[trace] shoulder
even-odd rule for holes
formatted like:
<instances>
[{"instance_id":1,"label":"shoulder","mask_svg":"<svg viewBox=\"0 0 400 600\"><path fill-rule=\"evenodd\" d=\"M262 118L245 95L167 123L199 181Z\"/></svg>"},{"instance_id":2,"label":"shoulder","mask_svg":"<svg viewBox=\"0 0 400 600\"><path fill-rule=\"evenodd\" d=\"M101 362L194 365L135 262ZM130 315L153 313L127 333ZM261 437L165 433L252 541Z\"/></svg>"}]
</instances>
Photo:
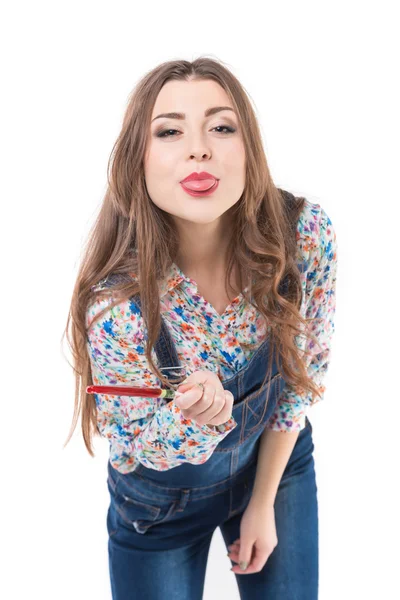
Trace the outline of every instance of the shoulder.
<instances>
[{"instance_id":1,"label":"shoulder","mask_svg":"<svg viewBox=\"0 0 400 600\"><path fill-rule=\"evenodd\" d=\"M144 335L143 328L144 321L139 308L133 297L128 298L115 303L117 299L110 288L114 280L112 276L110 276L101 280L90 289L97 294L92 299L89 304L86 311L86 325L87 329L94 329L101 330L104 334L112 337L130 335ZM100 293L109 289L107 296ZM101 317L96 321L97 318L104 309L105 311Z\"/></svg>"}]
</instances>

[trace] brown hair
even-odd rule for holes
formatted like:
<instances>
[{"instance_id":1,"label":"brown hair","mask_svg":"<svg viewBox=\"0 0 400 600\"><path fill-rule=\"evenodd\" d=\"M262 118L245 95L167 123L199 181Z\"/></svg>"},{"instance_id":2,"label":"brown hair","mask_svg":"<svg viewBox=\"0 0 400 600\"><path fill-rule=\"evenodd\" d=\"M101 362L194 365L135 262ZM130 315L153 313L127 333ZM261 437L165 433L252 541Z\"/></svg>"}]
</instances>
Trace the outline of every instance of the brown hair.
<instances>
[{"instance_id":1,"label":"brown hair","mask_svg":"<svg viewBox=\"0 0 400 600\"><path fill-rule=\"evenodd\" d=\"M86 387L93 383L87 344L87 309L97 293L107 297L111 292L117 300L96 316L96 320L118 303L140 292L141 308L148 336L145 354L151 369L167 388L172 385L152 361L151 351L158 337L161 323L158 280L163 278L177 255L179 241L177 231L170 216L151 201L146 189L143 165L153 107L163 85L170 80L212 80L218 82L227 93L237 113L242 132L246 156L246 179L244 192L233 208L234 222L228 253L228 264L225 286L234 289L230 284L232 268L237 264L241 283L246 273L246 280L251 283L249 291L244 293L246 300L253 303L267 321L272 349L277 349L279 369L288 383L312 393L312 403L320 391L309 375L293 338L309 327L299 312L302 300L302 288L296 260L296 224L305 201L276 187L272 180L263 149L261 136L255 113L243 87L235 77L220 61L202 57L191 62L180 60L164 62L149 72L139 81L129 99L121 130L112 150L107 169L108 185L98 216L89 234L74 287L65 332L73 355L75 378L75 403L72 423L66 446L75 430L80 411L82 411L82 433L87 450L93 457L92 434L99 435L94 395L86 393ZM98 291L91 288L112 273L125 275L125 281L106 290ZM285 293L281 294L278 287L286 276L288 285ZM310 333L317 345L319 341Z\"/></svg>"}]
</instances>

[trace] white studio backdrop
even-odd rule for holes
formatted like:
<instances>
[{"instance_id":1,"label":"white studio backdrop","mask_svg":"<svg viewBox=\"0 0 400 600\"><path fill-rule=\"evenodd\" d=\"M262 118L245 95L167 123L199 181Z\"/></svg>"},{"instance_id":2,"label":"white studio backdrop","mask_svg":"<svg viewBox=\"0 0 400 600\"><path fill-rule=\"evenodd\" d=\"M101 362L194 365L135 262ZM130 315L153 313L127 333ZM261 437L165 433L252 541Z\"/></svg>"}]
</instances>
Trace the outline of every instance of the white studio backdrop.
<instances>
[{"instance_id":1,"label":"white studio backdrop","mask_svg":"<svg viewBox=\"0 0 400 600\"><path fill-rule=\"evenodd\" d=\"M82 247L105 191L107 162L119 129L129 93L144 73L163 61L180 58L191 60L203 55L223 60L248 90L261 125L267 158L276 185L321 204L333 222L338 241L339 258L334 342L324 401L311 408L318 490L320 539L320 600L398 598L397 578L399 526L398 461L399 264L399 161L398 22L395 18L395 2L288 2L206 3L62 2L38 2L14 2L1 7L2 85L1 105L2 221L2 457L3 474L0 596L6 600L36 597L42 600L110 600L105 519L109 496L106 485L107 441L96 438L94 459L87 454L79 428L65 450L63 446L72 418L74 383L67 346L60 346ZM219 530L212 541L206 578L204 600L239 599L239 593Z\"/></svg>"}]
</instances>

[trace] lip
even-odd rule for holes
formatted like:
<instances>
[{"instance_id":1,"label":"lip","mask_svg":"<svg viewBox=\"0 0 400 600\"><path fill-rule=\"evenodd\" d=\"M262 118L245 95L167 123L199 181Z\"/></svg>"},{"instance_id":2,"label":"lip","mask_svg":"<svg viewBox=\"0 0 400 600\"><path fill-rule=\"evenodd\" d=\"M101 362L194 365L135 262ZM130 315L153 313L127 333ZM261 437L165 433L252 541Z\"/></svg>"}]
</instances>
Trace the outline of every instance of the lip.
<instances>
[{"instance_id":1,"label":"lip","mask_svg":"<svg viewBox=\"0 0 400 600\"><path fill-rule=\"evenodd\" d=\"M211 187L206 190L198 191L192 190L185 186L183 182L180 182L182 189L187 193L193 197L197 197L198 198L210 195L216 190L219 184L219 180L217 179L216 178L214 183Z\"/></svg>"},{"instance_id":2,"label":"lip","mask_svg":"<svg viewBox=\"0 0 400 600\"><path fill-rule=\"evenodd\" d=\"M180 183L184 183L186 182L196 180L194 181L205 179L211 179L218 180L214 175L204 171L200 172L193 172L188 176L184 179L180 181Z\"/></svg>"}]
</instances>

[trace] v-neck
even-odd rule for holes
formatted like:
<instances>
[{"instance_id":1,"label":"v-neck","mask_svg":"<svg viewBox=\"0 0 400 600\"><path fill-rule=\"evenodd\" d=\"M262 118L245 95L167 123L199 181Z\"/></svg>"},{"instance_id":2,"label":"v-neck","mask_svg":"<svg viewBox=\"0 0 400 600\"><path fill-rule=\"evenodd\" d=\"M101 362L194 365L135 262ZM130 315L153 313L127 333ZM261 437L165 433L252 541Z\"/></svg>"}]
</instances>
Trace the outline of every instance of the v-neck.
<instances>
[{"instance_id":1,"label":"v-neck","mask_svg":"<svg viewBox=\"0 0 400 600\"><path fill-rule=\"evenodd\" d=\"M226 306L223 312L219 313L215 306L196 290L196 295L201 298L203 302L215 312L219 319L224 319L225 315L230 315L235 308L235 306L240 304L243 300L243 293L241 293L237 296L228 304Z\"/></svg>"},{"instance_id":2,"label":"v-neck","mask_svg":"<svg viewBox=\"0 0 400 600\"><path fill-rule=\"evenodd\" d=\"M219 313L212 303L207 300L199 291L198 287L198 283L193 279L185 274L176 263L173 263L173 267L182 278L184 280L189 283L192 289L193 294L202 300L203 303L217 315L219 319L224 319L224 316L231 315L232 311L235 311L235 306L240 304L244 299L244 292L248 291L248 286L233 299L226 306L223 312Z\"/></svg>"}]
</instances>

